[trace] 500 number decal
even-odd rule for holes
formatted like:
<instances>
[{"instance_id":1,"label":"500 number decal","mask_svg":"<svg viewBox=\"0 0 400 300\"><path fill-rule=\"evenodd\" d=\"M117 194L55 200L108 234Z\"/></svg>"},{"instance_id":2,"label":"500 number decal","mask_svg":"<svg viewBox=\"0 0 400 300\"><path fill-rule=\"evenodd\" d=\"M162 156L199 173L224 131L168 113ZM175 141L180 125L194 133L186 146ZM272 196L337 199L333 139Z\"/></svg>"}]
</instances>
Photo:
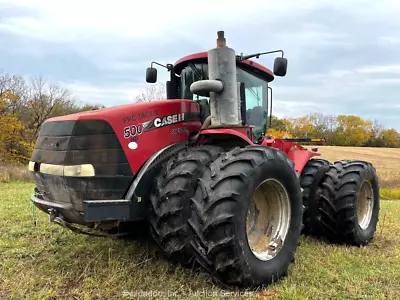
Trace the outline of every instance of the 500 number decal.
<instances>
[{"instance_id":1,"label":"500 number decal","mask_svg":"<svg viewBox=\"0 0 400 300\"><path fill-rule=\"evenodd\" d=\"M137 135L141 135L143 131L143 125L141 124L137 124L139 125L132 125L124 128L124 138L129 139L127 138L133 137Z\"/></svg>"}]
</instances>

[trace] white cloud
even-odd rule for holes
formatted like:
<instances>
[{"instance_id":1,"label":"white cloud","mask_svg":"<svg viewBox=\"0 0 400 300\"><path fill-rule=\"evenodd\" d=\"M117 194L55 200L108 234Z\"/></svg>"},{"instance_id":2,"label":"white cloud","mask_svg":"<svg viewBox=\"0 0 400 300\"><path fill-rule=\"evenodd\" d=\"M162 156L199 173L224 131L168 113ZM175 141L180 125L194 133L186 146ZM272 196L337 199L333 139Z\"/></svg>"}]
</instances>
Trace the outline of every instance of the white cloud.
<instances>
[{"instance_id":1,"label":"white cloud","mask_svg":"<svg viewBox=\"0 0 400 300\"><path fill-rule=\"evenodd\" d=\"M347 0L334 1L316 0L295 1L247 0L245 8L241 5L230 5L232 2L224 1L204 0L198 5L189 4L186 0L164 1L141 1L139 6L136 1L124 0L104 1L84 0L72 0L68 1L60 0L0 0L0 3L10 3L39 11L39 16L30 18L26 17L11 18L7 25L3 25L3 29L11 30L17 33L21 33L54 41L69 41L83 39L100 39L105 36L127 38L156 38L160 40L167 40L174 36L181 36L195 40L204 38L195 34L200 33L214 34L218 30L240 24L252 26L261 21L278 24L284 22L287 15L298 15L315 8L327 5L341 9L358 7L367 2L369 6L363 6L364 10L355 10L352 14L373 17L377 11L385 11L385 13L393 13L399 5L396 1L382 0L378 3L369 1L355 1L350 4ZM321 33L303 33L300 38L311 39L315 37L321 38ZM260 28L260 32L266 35L270 34L267 28ZM392 9L388 10L384 3L391 3Z\"/></svg>"},{"instance_id":2,"label":"white cloud","mask_svg":"<svg viewBox=\"0 0 400 300\"><path fill-rule=\"evenodd\" d=\"M227 27L236 22L244 21L243 17L256 14L259 10L267 7L271 13L283 11L289 6L280 2L268 2L260 0L246 2L252 6L245 8L235 5L229 5L225 2L206 0L195 7L190 6L187 1L181 0L174 1L172 6L169 1L142 1L139 6L135 1L124 1L120 0L108 1L94 1L90 0L80 1L76 0L64 1L40 0L13 0L12 4L30 7L39 11L41 16L37 19L31 19L26 17L11 19L5 28L13 31L47 39L62 41L78 39L85 36L89 32L94 34L93 38L97 38L101 35L107 35L128 38L148 38L167 39L175 35L191 36L186 33L188 27L202 27L203 22L198 23L198 20L206 20L211 23L221 25L221 21ZM306 6L294 5L300 8ZM196 40L196 35L191 37ZM306 1L311 4L314 1Z\"/></svg>"},{"instance_id":3,"label":"white cloud","mask_svg":"<svg viewBox=\"0 0 400 300\"><path fill-rule=\"evenodd\" d=\"M113 106L131 103L135 102L135 97L145 88L145 84L132 84L132 86L122 85L103 86L91 85L85 83L77 82L62 82L63 86L74 92L77 97L79 102L83 104L102 104L106 106Z\"/></svg>"},{"instance_id":4,"label":"white cloud","mask_svg":"<svg viewBox=\"0 0 400 300\"><path fill-rule=\"evenodd\" d=\"M379 43L385 45L395 45L400 44L400 39L399 37L391 36L381 36L383 37L379 37Z\"/></svg>"},{"instance_id":5,"label":"white cloud","mask_svg":"<svg viewBox=\"0 0 400 300\"><path fill-rule=\"evenodd\" d=\"M370 74L385 73L385 74L390 73L399 73L400 71L400 65L388 65L386 66L372 66L360 68L356 70L357 72L362 73Z\"/></svg>"}]
</instances>

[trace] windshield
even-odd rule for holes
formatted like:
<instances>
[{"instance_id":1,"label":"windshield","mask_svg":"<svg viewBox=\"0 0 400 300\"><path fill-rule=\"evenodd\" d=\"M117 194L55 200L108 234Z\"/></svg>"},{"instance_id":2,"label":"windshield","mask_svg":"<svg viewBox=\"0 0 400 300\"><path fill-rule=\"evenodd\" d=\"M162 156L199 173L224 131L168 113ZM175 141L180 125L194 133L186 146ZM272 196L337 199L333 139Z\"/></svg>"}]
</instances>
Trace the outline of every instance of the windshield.
<instances>
[{"instance_id":1,"label":"windshield","mask_svg":"<svg viewBox=\"0 0 400 300\"><path fill-rule=\"evenodd\" d=\"M208 79L208 64L194 64L190 63L189 65L182 70L180 77L180 94L182 99L195 100L205 99L209 100L209 97L204 97L194 94L190 90L190 85L194 82L199 80Z\"/></svg>"},{"instance_id":2,"label":"windshield","mask_svg":"<svg viewBox=\"0 0 400 300\"><path fill-rule=\"evenodd\" d=\"M268 85L266 81L238 67L237 70L237 78L238 82L242 82L245 84L246 106L246 124L255 126L254 133L256 139L260 137L265 132L268 107ZM198 101L204 99L210 101L208 97L201 96L194 94L190 91L190 86L193 82L204 79L208 79L208 65L203 63L196 64L190 64L183 69L180 76L180 95L182 99L186 99Z\"/></svg>"}]
</instances>

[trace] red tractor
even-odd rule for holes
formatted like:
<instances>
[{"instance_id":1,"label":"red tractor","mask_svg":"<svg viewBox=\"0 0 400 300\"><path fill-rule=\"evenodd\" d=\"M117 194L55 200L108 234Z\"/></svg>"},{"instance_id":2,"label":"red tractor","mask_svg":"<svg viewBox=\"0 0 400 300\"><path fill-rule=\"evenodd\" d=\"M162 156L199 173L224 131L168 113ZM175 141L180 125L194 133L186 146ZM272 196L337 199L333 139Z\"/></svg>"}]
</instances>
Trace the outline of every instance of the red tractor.
<instances>
[{"instance_id":1,"label":"red tractor","mask_svg":"<svg viewBox=\"0 0 400 300\"><path fill-rule=\"evenodd\" d=\"M315 150L308 150L292 139L271 139L266 137L269 98L268 85L277 76L285 76L288 63L281 50L249 55L236 55L234 50L226 46L224 33L219 31L216 49L183 57L174 64L164 66L170 73L170 79L167 83L167 100L119 106L85 112L49 119L42 125L29 166L36 181L35 191L31 198L36 207L49 214L51 221L81 233L100 232L119 235L139 222L148 222L152 236L167 257L186 266L196 263L224 283L249 288L270 284L286 274L295 254L303 227L305 233L327 237L334 242L358 245L365 245L372 239L377 225L379 209L379 185L375 170L370 163L362 161L341 161L332 164L325 160L312 158L321 155ZM273 72L249 58L279 51L283 56L275 58ZM151 66L146 73L146 82L155 83L157 79L157 70Z\"/></svg>"}]
</instances>

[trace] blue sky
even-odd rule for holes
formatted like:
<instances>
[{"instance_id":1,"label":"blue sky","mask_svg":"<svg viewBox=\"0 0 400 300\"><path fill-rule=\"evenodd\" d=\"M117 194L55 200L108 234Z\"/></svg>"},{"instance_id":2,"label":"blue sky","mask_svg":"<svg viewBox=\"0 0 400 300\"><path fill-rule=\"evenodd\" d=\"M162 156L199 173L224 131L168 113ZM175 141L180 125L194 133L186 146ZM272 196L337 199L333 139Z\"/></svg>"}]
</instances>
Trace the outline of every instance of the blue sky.
<instances>
[{"instance_id":1,"label":"blue sky","mask_svg":"<svg viewBox=\"0 0 400 300\"><path fill-rule=\"evenodd\" d=\"M86 1L10 0L0 0L0 70L25 76L42 75L51 80L59 81L85 103L101 103L107 106L134 102L135 97L146 87L145 70L153 59L161 63L173 63L180 57L188 54L207 50L215 46L217 30L224 30L228 45L238 52L249 53L282 49L289 61L287 77L275 79L271 86L274 90L274 111L278 116L294 117L317 111L333 114L356 114L400 130L400 2L395 0L365 1L352 0L320 1L247 1L241 5L232 5L232 1L220 2L205 0L191 4L187 1L166 1ZM259 58L260 63L272 68L273 56ZM167 72L159 68L159 81L167 79Z\"/></svg>"}]
</instances>

